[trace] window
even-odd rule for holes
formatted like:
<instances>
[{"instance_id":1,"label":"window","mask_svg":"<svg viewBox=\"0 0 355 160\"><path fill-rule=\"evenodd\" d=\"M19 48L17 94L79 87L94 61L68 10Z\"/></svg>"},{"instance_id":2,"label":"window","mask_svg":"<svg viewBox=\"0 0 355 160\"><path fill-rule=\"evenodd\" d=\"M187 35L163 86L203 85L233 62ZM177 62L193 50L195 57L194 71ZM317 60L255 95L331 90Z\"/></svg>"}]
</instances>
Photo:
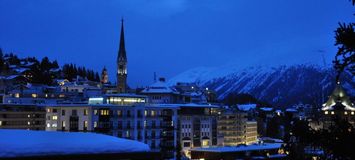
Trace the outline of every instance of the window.
<instances>
[{"instance_id":1,"label":"window","mask_svg":"<svg viewBox=\"0 0 355 160\"><path fill-rule=\"evenodd\" d=\"M50 113L51 111L50 107L49 109L48 107L47 112Z\"/></svg>"},{"instance_id":2,"label":"window","mask_svg":"<svg viewBox=\"0 0 355 160\"><path fill-rule=\"evenodd\" d=\"M94 124L94 128L98 127L97 126L97 122L95 120Z\"/></svg>"},{"instance_id":3,"label":"window","mask_svg":"<svg viewBox=\"0 0 355 160\"><path fill-rule=\"evenodd\" d=\"M326 116L328 113L328 111L325 111Z\"/></svg>"},{"instance_id":4,"label":"window","mask_svg":"<svg viewBox=\"0 0 355 160\"><path fill-rule=\"evenodd\" d=\"M53 109L53 113L57 113L57 109Z\"/></svg>"},{"instance_id":5,"label":"window","mask_svg":"<svg viewBox=\"0 0 355 160\"><path fill-rule=\"evenodd\" d=\"M126 132L126 136L127 138L130 137L130 133L128 129Z\"/></svg>"},{"instance_id":6,"label":"window","mask_svg":"<svg viewBox=\"0 0 355 160\"><path fill-rule=\"evenodd\" d=\"M47 128L50 128L51 127L50 123L47 123Z\"/></svg>"},{"instance_id":7,"label":"window","mask_svg":"<svg viewBox=\"0 0 355 160\"><path fill-rule=\"evenodd\" d=\"M84 116L88 115L88 109L84 109Z\"/></svg>"},{"instance_id":8,"label":"window","mask_svg":"<svg viewBox=\"0 0 355 160\"><path fill-rule=\"evenodd\" d=\"M20 94L19 93L15 93L15 98L19 98L20 96Z\"/></svg>"},{"instance_id":9,"label":"window","mask_svg":"<svg viewBox=\"0 0 355 160\"><path fill-rule=\"evenodd\" d=\"M55 123L51 125L53 126L51 127L56 128L57 127L57 123Z\"/></svg>"},{"instance_id":10,"label":"window","mask_svg":"<svg viewBox=\"0 0 355 160\"><path fill-rule=\"evenodd\" d=\"M96 110L94 110L94 115L97 115L98 113L98 111Z\"/></svg>"},{"instance_id":11,"label":"window","mask_svg":"<svg viewBox=\"0 0 355 160\"><path fill-rule=\"evenodd\" d=\"M121 110L117 110L117 114L120 118L122 115L122 111Z\"/></svg>"},{"instance_id":12,"label":"window","mask_svg":"<svg viewBox=\"0 0 355 160\"><path fill-rule=\"evenodd\" d=\"M100 115L109 115L109 110L101 110L100 113Z\"/></svg>"},{"instance_id":13,"label":"window","mask_svg":"<svg viewBox=\"0 0 355 160\"><path fill-rule=\"evenodd\" d=\"M334 115L334 111L331 111L331 114Z\"/></svg>"},{"instance_id":14,"label":"window","mask_svg":"<svg viewBox=\"0 0 355 160\"><path fill-rule=\"evenodd\" d=\"M203 140L202 142L202 146L209 146L209 140Z\"/></svg>"},{"instance_id":15,"label":"window","mask_svg":"<svg viewBox=\"0 0 355 160\"><path fill-rule=\"evenodd\" d=\"M148 115L148 111L146 109L144 112L145 117L146 116Z\"/></svg>"},{"instance_id":16,"label":"window","mask_svg":"<svg viewBox=\"0 0 355 160\"><path fill-rule=\"evenodd\" d=\"M39 96L36 94L32 94L32 98L37 98Z\"/></svg>"},{"instance_id":17,"label":"window","mask_svg":"<svg viewBox=\"0 0 355 160\"><path fill-rule=\"evenodd\" d=\"M0 121L0 126L2 126L2 121Z\"/></svg>"},{"instance_id":18,"label":"window","mask_svg":"<svg viewBox=\"0 0 355 160\"><path fill-rule=\"evenodd\" d=\"M151 112L151 116L155 116L156 115L156 111L152 110Z\"/></svg>"},{"instance_id":19,"label":"window","mask_svg":"<svg viewBox=\"0 0 355 160\"><path fill-rule=\"evenodd\" d=\"M56 116L52 116L52 120L57 120L59 118Z\"/></svg>"},{"instance_id":20,"label":"window","mask_svg":"<svg viewBox=\"0 0 355 160\"><path fill-rule=\"evenodd\" d=\"M88 121L84 121L83 125L84 127L85 132L86 131L88 127Z\"/></svg>"},{"instance_id":21,"label":"window","mask_svg":"<svg viewBox=\"0 0 355 160\"><path fill-rule=\"evenodd\" d=\"M62 116L66 115L65 114L65 110L62 110Z\"/></svg>"},{"instance_id":22,"label":"window","mask_svg":"<svg viewBox=\"0 0 355 160\"><path fill-rule=\"evenodd\" d=\"M127 117L130 117L131 116L130 111L131 110L127 110Z\"/></svg>"},{"instance_id":23,"label":"window","mask_svg":"<svg viewBox=\"0 0 355 160\"><path fill-rule=\"evenodd\" d=\"M62 121L62 127L65 128L66 124L65 126L65 121Z\"/></svg>"},{"instance_id":24,"label":"window","mask_svg":"<svg viewBox=\"0 0 355 160\"><path fill-rule=\"evenodd\" d=\"M29 125L31 125L31 122L29 121L26 123Z\"/></svg>"}]
</instances>

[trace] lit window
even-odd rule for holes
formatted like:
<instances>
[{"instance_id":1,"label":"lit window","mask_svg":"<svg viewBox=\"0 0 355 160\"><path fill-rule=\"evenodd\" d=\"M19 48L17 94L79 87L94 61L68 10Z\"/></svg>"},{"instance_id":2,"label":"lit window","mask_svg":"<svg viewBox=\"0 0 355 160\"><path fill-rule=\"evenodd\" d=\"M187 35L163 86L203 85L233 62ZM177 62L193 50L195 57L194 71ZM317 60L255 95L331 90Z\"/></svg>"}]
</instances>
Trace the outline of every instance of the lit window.
<instances>
[{"instance_id":1,"label":"lit window","mask_svg":"<svg viewBox=\"0 0 355 160\"><path fill-rule=\"evenodd\" d=\"M96 110L94 110L94 115L97 115L98 111Z\"/></svg>"},{"instance_id":2,"label":"lit window","mask_svg":"<svg viewBox=\"0 0 355 160\"><path fill-rule=\"evenodd\" d=\"M334 115L334 111L331 111L331 114Z\"/></svg>"},{"instance_id":3,"label":"lit window","mask_svg":"<svg viewBox=\"0 0 355 160\"><path fill-rule=\"evenodd\" d=\"M354 115L354 112L351 112L351 115Z\"/></svg>"},{"instance_id":4,"label":"lit window","mask_svg":"<svg viewBox=\"0 0 355 160\"><path fill-rule=\"evenodd\" d=\"M202 142L202 146L209 146L209 140L203 140Z\"/></svg>"},{"instance_id":5,"label":"lit window","mask_svg":"<svg viewBox=\"0 0 355 160\"><path fill-rule=\"evenodd\" d=\"M171 126L174 126L174 122L172 120L171 122Z\"/></svg>"},{"instance_id":6,"label":"lit window","mask_svg":"<svg viewBox=\"0 0 355 160\"><path fill-rule=\"evenodd\" d=\"M88 109L84 109L84 115L88 115Z\"/></svg>"},{"instance_id":7,"label":"lit window","mask_svg":"<svg viewBox=\"0 0 355 160\"><path fill-rule=\"evenodd\" d=\"M101 115L109 115L109 110L101 110L100 114L101 112Z\"/></svg>"},{"instance_id":8,"label":"lit window","mask_svg":"<svg viewBox=\"0 0 355 160\"><path fill-rule=\"evenodd\" d=\"M345 111L344 114L347 115L349 113Z\"/></svg>"},{"instance_id":9,"label":"lit window","mask_svg":"<svg viewBox=\"0 0 355 160\"><path fill-rule=\"evenodd\" d=\"M147 121L145 119L144 123L144 127L148 126L147 125Z\"/></svg>"},{"instance_id":10,"label":"lit window","mask_svg":"<svg viewBox=\"0 0 355 160\"><path fill-rule=\"evenodd\" d=\"M53 126L51 127L56 128L57 127L57 123L55 123L51 125Z\"/></svg>"},{"instance_id":11,"label":"lit window","mask_svg":"<svg viewBox=\"0 0 355 160\"><path fill-rule=\"evenodd\" d=\"M145 109L144 115L147 116L148 115L148 111L146 110Z\"/></svg>"},{"instance_id":12,"label":"lit window","mask_svg":"<svg viewBox=\"0 0 355 160\"><path fill-rule=\"evenodd\" d=\"M88 121L84 121L84 127L87 128L88 126Z\"/></svg>"},{"instance_id":13,"label":"lit window","mask_svg":"<svg viewBox=\"0 0 355 160\"><path fill-rule=\"evenodd\" d=\"M32 115L28 115L28 118L32 117L30 116Z\"/></svg>"},{"instance_id":14,"label":"lit window","mask_svg":"<svg viewBox=\"0 0 355 160\"><path fill-rule=\"evenodd\" d=\"M67 126L65 125L65 121L62 121L62 127L63 127Z\"/></svg>"},{"instance_id":15,"label":"lit window","mask_svg":"<svg viewBox=\"0 0 355 160\"><path fill-rule=\"evenodd\" d=\"M19 93L15 93L15 97L18 98L20 97L20 94Z\"/></svg>"},{"instance_id":16,"label":"lit window","mask_svg":"<svg viewBox=\"0 0 355 160\"><path fill-rule=\"evenodd\" d=\"M50 123L47 123L47 128L50 128L51 127Z\"/></svg>"},{"instance_id":17,"label":"lit window","mask_svg":"<svg viewBox=\"0 0 355 160\"><path fill-rule=\"evenodd\" d=\"M57 120L58 117L56 116L52 116L52 120Z\"/></svg>"},{"instance_id":18,"label":"lit window","mask_svg":"<svg viewBox=\"0 0 355 160\"><path fill-rule=\"evenodd\" d=\"M31 122L29 121L26 123L29 125L31 125Z\"/></svg>"},{"instance_id":19,"label":"lit window","mask_svg":"<svg viewBox=\"0 0 355 160\"><path fill-rule=\"evenodd\" d=\"M94 128L98 127L97 126L97 122L95 120L94 124Z\"/></svg>"},{"instance_id":20,"label":"lit window","mask_svg":"<svg viewBox=\"0 0 355 160\"><path fill-rule=\"evenodd\" d=\"M117 114L118 116L122 116L122 111L121 110L117 110Z\"/></svg>"},{"instance_id":21,"label":"lit window","mask_svg":"<svg viewBox=\"0 0 355 160\"><path fill-rule=\"evenodd\" d=\"M38 95L36 94L32 94L32 98L37 98Z\"/></svg>"},{"instance_id":22,"label":"lit window","mask_svg":"<svg viewBox=\"0 0 355 160\"><path fill-rule=\"evenodd\" d=\"M47 110L48 113L52 111L51 110L49 107Z\"/></svg>"},{"instance_id":23,"label":"lit window","mask_svg":"<svg viewBox=\"0 0 355 160\"><path fill-rule=\"evenodd\" d=\"M151 116L155 116L156 115L156 111L151 110L153 111L151 111Z\"/></svg>"},{"instance_id":24,"label":"lit window","mask_svg":"<svg viewBox=\"0 0 355 160\"><path fill-rule=\"evenodd\" d=\"M0 121L0 126L2 126L2 121Z\"/></svg>"}]
</instances>

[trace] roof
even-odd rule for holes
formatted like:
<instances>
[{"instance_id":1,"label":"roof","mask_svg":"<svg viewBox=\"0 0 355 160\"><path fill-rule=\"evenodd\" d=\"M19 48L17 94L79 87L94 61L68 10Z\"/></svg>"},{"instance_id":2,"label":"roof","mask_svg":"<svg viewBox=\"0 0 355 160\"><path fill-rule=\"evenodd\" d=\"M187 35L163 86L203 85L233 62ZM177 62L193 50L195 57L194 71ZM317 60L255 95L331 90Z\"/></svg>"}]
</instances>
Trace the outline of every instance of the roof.
<instances>
[{"instance_id":1,"label":"roof","mask_svg":"<svg viewBox=\"0 0 355 160\"><path fill-rule=\"evenodd\" d=\"M265 150L277 149L281 148L282 144L280 143L264 143L260 144L244 145L236 146L232 146L216 147L198 148L191 149L191 151L197 151L214 152L221 152L219 153L226 152L239 152L248 151Z\"/></svg>"},{"instance_id":2,"label":"roof","mask_svg":"<svg viewBox=\"0 0 355 160\"><path fill-rule=\"evenodd\" d=\"M273 110L273 108L267 107L263 107L261 108L260 109L260 110L269 112Z\"/></svg>"},{"instance_id":3,"label":"roof","mask_svg":"<svg viewBox=\"0 0 355 160\"><path fill-rule=\"evenodd\" d=\"M188 103L186 104L151 104L152 106L167 107L186 107L201 108L219 108L219 106L210 104L198 104L192 103Z\"/></svg>"},{"instance_id":4,"label":"roof","mask_svg":"<svg viewBox=\"0 0 355 160\"><path fill-rule=\"evenodd\" d=\"M35 156L52 155L60 155L83 154L112 153L123 153L142 152L146 152L150 151L149 146L143 143L136 141L114 137L100 134L90 133L70 132L40 131L18 130L0 129L0 136L1 142L0 151L0 158L3 157Z\"/></svg>"},{"instance_id":5,"label":"roof","mask_svg":"<svg viewBox=\"0 0 355 160\"><path fill-rule=\"evenodd\" d=\"M143 95L134 94L124 93L121 93L117 94L105 94L106 97L123 97L138 98L147 98L147 96Z\"/></svg>"},{"instance_id":6,"label":"roof","mask_svg":"<svg viewBox=\"0 0 355 160\"><path fill-rule=\"evenodd\" d=\"M144 94L152 94L165 93L178 94L178 93L174 88L170 87L167 83L160 81L157 82L145 88L141 93Z\"/></svg>"},{"instance_id":7,"label":"roof","mask_svg":"<svg viewBox=\"0 0 355 160\"><path fill-rule=\"evenodd\" d=\"M334 110L335 108L335 106L340 106L344 107L341 109L355 111L355 109L354 105L350 100L350 99L347 95L347 94L343 88L340 83L337 83L337 84L334 90L330 96L326 103L323 104L322 110Z\"/></svg>"},{"instance_id":8,"label":"roof","mask_svg":"<svg viewBox=\"0 0 355 160\"><path fill-rule=\"evenodd\" d=\"M256 108L256 104L239 104L238 106L237 104L238 109L242 111L249 111Z\"/></svg>"}]
</instances>

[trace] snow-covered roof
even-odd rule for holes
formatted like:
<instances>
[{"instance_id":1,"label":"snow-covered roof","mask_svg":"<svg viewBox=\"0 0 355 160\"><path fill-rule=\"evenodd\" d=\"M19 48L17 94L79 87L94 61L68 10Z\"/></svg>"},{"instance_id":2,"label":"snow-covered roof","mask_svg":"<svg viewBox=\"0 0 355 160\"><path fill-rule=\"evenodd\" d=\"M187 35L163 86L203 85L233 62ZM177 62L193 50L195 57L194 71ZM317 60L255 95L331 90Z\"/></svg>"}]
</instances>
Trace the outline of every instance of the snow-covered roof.
<instances>
[{"instance_id":1,"label":"snow-covered roof","mask_svg":"<svg viewBox=\"0 0 355 160\"><path fill-rule=\"evenodd\" d=\"M53 68L49 70L51 71L49 72L59 72L60 70L60 68L55 69Z\"/></svg>"},{"instance_id":2,"label":"snow-covered roof","mask_svg":"<svg viewBox=\"0 0 355 160\"><path fill-rule=\"evenodd\" d=\"M197 107L206 108L219 108L219 106L211 104L198 104L192 103L188 103L186 104L151 104L152 106L163 107L188 107L199 108Z\"/></svg>"},{"instance_id":3,"label":"snow-covered roof","mask_svg":"<svg viewBox=\"0 0 355 160\"><path fill-rule=\"evenodd\" d=\"M29 70L28 68L18 68L14 69L17 73L22 73Z\"/></svg>"},{"instance_id":4,"label":"snow-covered roof","mask_svg":"<svg viewBox=\"0 0 355 160\"><path fill-rule=\"evenodd\" d=\"M136 141L114 137L106 135L91 133L70 132L40 131L18 130L0 129L0 137L1 141L0 150L0 157L36 156L53 155L87 154L110 153L123 153L142 152L146 152L150 151L149 146L143 143Z\"/></svg>"},{"instance_id":5,"label":"snow-covered roof","mask_svg":"<svg viewBox=\"0 0 355 160\"><path fill-rule=\"evenodd\" d=\"M256 104L240 104L237 106L239 110L244 111L249 111L256 108Z\"/></svg>"},{"instance_id":6,"label":"snow-covered roof","mask_svg":"<svg viewBox=\"0 0 355 160\"><path fill-rule=\"evenodd\" d=\"M198 148L191 149L191 151L198 151L215 152L237 152L250 151L261 150L265 150L276 149L281 148L282 144L280 143L264 143L260 144L244 145L236 146L232 146L216 147Z\"/></svg>"},{"instance_id":7,"label":"snow-covered roof","mask_svg":"<svg viewBox=\"0 0 355 160\"><path fill-rule=\"evenodd\" d=\"M106 97L120 97L135 98L147 98L147 96L143 95L134 94L128 93L121 93L117 94L105 94Z\"/></svg>"},{"instance_id":8,"label":"snow-covered roof","mask_svg":"<svg viewBox=\"0 0 355 160\"><path fill-rule=\"evenodd\" d=\"M288 108L287 107L286 112L299 112L294 108Z\"/></svg>"},{"instance_id":9,"label":"snow-covered roof","mask_svg":"<svg viewBox=\"0 0 355 160\"><path fill-rule=\"evenodd\" d=\"M322 110L334 110L335 108L335 106L342 106L344 110L348 110L355 111L355 107L353 103L352 103L350 99L347 95L347 94L339 82L338 82L334 90L330 96L327 102L323 104Z\"/></svg>"},{"instance_id":10,"label":"snow-covered roof","mask_svg":"<svg viewBox=\"0 0 355 160\"><path fill-rule=\"evenodd\" d=\"M267 141L275 143L283 143L284 141L280 139L277 139L269 137L261 137L260 140L263 141Z\"/></svg>"},{"instance_id":11,"label":"snow-covered roof","mask_svg":"<svg viewBox=\"0 0 355 160\"><path fill-rule=\"evenodd\" d=\"M265 111L267 111L268 112L273 110L273 108L267 107L263 107L261 108L260 109L260 110Z\"/></svg>"},{"instance_id":12,"label":"snow-covered roof","mask_svg":"<svg viewBox=\"0 0 355 160\"><path fill-rule=\"evenodd\" d=\"M173 88L169 86L164 82L160 81L157 82L145 88L141 93L144 94L151 94L164 93L168 93L177 94L178 92Z\"/></svg>"}]
</instances>

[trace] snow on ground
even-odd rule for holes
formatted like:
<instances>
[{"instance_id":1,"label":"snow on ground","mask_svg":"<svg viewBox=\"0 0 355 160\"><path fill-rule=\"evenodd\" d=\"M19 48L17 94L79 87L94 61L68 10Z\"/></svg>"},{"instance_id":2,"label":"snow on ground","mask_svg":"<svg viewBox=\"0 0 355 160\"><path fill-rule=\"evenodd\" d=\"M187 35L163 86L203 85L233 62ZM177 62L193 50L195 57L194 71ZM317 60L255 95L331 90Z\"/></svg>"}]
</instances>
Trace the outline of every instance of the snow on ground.
<instances>
[{"instance_id":1,"label":"snow on ground","mask_svg":"<svg viewBox=\"0 0 355 160\"><path fill-rule=\"evenodd\" d=\"M52 155L82 154L112 153L139 152L146 152L150 151L149 146L143 143L136 141L119 138L100 134L91 133L69 132L60 132L38 131L20 130L0 129L0 157L8 157L29 156Z\"/></svg>"}]
</instances>

